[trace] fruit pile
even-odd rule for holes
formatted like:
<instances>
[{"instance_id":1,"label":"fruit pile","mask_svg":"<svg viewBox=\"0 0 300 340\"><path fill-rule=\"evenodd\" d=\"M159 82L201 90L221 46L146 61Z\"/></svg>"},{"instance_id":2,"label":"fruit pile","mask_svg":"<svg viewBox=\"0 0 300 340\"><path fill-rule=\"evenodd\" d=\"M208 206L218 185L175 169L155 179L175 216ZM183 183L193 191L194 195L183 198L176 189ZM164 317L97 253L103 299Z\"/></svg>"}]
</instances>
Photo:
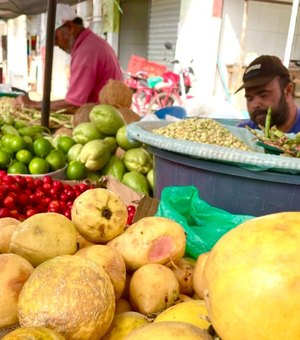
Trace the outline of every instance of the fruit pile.
<instances>
[{"instance_id":1,"label":"fruit pile","mask_svg":"<svg viewBox=\"0 0 300 340\"><path fill-rule=\"evenodd\" d=\"M49 335L53 339L87 340L96 338L111 339L120 339L131 332L140 331L149 335L152 340L156 334L186 334L188 339L212 339L207 330L210 324L206 319L207 313L204 301L194 298L193 273L196 261L184 256L186 243L186 235L180 224L166 218L152 216L146 217L127 227L130 210L116 194L104 188L93 188L85 191L74 200L71 212L71 220L56 212L38 213L29 217L22 222L9 220L6 224L7 218L0 219L0 269L2 273L0 283L0 329L17 323L22 326L6 335L3 339L8 340L19 334L35 337ZM22 285L7 285L7 282L18 281L22 274ZM10 306L4 312L2 306Z\"/></svg>"},{"instance_id":2,"label":"fruit pile","mask_svg":"<svg viewBox=\"0 0 300 340\"><path fill-rule=\"evenodd\" d=\"M126 134L126 124L120 112L111 105L94 105L89 114L89 121L79 123L71 130L70 135L61 134L53 135L50 130L38 125L29 126L27 122L15 119L7 115L0 117L0 169L5 170L10 174L19 174L42 175L57 171L61 171L68 180L83 180L87 178L94 182L98 182L101 177L107 175L113 176L134 190L147 195L151 195L153 188L153 169L152 156L143 146L140 142L133 142L128 140Z\"/></svg>"},{"instance_id":3,"label":"fruit pile","mask_svg":"<svg viewBox=\"0 0 300 340\"><path fill-rule=\"evenodd\" d=\"M3 340L12 340L16 337L30 336L36 340L41 335L50 339L86 340L95 339L155 339L162 336L166 339L261 339L296 339L300 333L298 314L300 304L298 278L299 266L300 212L285 212L254 218L243 223L224 235L209 252L201 254L195 259L186 256L186 232L180 224L167 218L155 216L144 217L127 228L128 209L117 194L103 188L93 188L83 192L74 201L71 211L71 220L56 212L39 213L29 217L22 222L11 218L0 218L0 330L15 324L22 326L5 335ZM16 286L10 282L20 282Z\"/></svg>"},{"instance_id":4,"label":"fruit pile","mask_svg":"<svg viewBox=\"0 0 300 340\"><path fill-rule=\"evenodd\" d=\"M89 120L77 124L72 131L72 137L76 144L71 146L67 153L68 164L67 175L68 179L73 179L80 180L87 177L91 180L99 180L102 176L109 175L113 176L126 185L138 192L148 195L152 195L154 174L153 171L153 162L152 155L144 148L143 144L137 141L130 141L127 137L126 130L127 126L119 111L111 105L106 104L94 105L89 112ZM85 165L79 176L72 177L68 172L68 169L73 166L78 167Z\"/></svg>"},{"instance_id":5,"label":"fruit pile","mask_svg":"<svg viewBox=\"0 0 300 340\"><path fill-rule=\"evenodd\" d=\"M0 168L5 170L11 174L31 174L35 175L39 174L43 174L61 169L66 165L66 159L63 151L54 148L49 139L45 136L41 134L42 127L38 126L24 127L17 129L11 125L6 124L1 126L2 137L1 135L0 162ZM15 126L17 126L17 122L14 122Z\"/></svg>"}]
</instances>

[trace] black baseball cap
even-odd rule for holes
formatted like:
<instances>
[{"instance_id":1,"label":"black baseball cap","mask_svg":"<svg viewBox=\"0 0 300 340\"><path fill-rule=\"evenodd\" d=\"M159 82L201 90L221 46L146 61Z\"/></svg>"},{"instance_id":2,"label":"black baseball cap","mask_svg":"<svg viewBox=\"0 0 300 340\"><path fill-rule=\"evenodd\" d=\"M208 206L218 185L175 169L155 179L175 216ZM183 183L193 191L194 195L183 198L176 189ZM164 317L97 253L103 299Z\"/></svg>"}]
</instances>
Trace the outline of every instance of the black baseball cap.
<instances>
[{"instance_id":1,"label":"black baseball cap","mask_svg":"<svg viewBox=\"0 0 300 340\"><path fill-rule=\"evenodd\" d=\"M243 84L237 89L235 93L236 93L242 89L248 87L254 87L263 85L268 83L276 77L278 76L283 77L288 77L290 80L290 75L288 70L283 64L281 60L276 56L267 55L263 55L253 60L246 69L243 76Z\"/></svg>"}]
</instances>

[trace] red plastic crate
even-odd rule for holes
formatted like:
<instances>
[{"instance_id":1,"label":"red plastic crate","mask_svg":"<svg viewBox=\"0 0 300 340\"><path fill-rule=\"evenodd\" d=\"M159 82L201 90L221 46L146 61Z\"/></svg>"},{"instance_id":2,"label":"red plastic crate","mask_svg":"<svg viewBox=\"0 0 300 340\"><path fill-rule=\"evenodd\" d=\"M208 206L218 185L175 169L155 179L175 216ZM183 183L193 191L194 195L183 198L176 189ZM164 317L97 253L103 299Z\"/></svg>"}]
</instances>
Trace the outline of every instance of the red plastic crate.
<instances>
[{"instance_id":1,"label":"red plastic crate","mask_svg":"<svg viewBox=\"0 0 300 340\"><path fill-rule=\"evenodd\" d=\"M128 65L127 70L127 72L130 72L131 74L135 74L140 71L146 71L150 77L154 75L157 76L161 76L167 71L167 67L164 65L155 62L149 61L146 59L142 57L135 55L131 55Z\"/></svg>"}]
</instances>

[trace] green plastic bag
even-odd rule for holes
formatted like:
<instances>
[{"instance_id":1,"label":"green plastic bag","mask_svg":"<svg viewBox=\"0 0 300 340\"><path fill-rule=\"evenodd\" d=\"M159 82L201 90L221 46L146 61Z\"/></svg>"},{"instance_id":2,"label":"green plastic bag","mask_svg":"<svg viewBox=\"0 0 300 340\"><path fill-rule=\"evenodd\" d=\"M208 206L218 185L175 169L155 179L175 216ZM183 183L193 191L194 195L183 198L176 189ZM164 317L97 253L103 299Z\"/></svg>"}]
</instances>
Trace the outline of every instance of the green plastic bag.
<instances>
[{"instance_id":1,"label":"green plastic bag","mask_svg":"<svg viewBox=\"0 0 300 340\"><path fill-rule=\"evenodd\" d=\"M187 236L186 255L196 259L199 255L210 250L219 239L227 232L238 225L255 216L241 215L235 215L221 209L212 206L199 197L199 193L197 188L193 186L174 186L172 187L166 187L162 190L160 202L157 210L156 215L172 219L182 225L185 230Z\"/></svg>"}]
</instances>

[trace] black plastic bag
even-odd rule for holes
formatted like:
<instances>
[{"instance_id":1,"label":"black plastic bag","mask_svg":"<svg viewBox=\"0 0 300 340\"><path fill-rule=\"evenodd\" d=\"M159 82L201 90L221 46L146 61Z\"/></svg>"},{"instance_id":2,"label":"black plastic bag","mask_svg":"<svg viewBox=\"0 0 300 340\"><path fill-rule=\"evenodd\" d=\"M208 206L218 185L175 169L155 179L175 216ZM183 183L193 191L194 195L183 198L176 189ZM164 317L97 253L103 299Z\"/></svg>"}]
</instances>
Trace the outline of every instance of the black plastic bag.
<instances>
[{"instance_id":1,"label":"black plastic bag","mask_svg":"<svg viewBox=\"0 0 300 340\"><path fill-rule=\"evenodd\" d=\"M238 225L255 216L241 215L235 215L221 209L212 206L199 197L199 193L197 188L193 186L174 186L172 187L166 187L162 190L161 197L156 216L160 216L169 218L177 222L183 226L187 235L186 255L196 259L199 255L210 250L219 239L227 232Z\"/></svg>"}]
</instances>

